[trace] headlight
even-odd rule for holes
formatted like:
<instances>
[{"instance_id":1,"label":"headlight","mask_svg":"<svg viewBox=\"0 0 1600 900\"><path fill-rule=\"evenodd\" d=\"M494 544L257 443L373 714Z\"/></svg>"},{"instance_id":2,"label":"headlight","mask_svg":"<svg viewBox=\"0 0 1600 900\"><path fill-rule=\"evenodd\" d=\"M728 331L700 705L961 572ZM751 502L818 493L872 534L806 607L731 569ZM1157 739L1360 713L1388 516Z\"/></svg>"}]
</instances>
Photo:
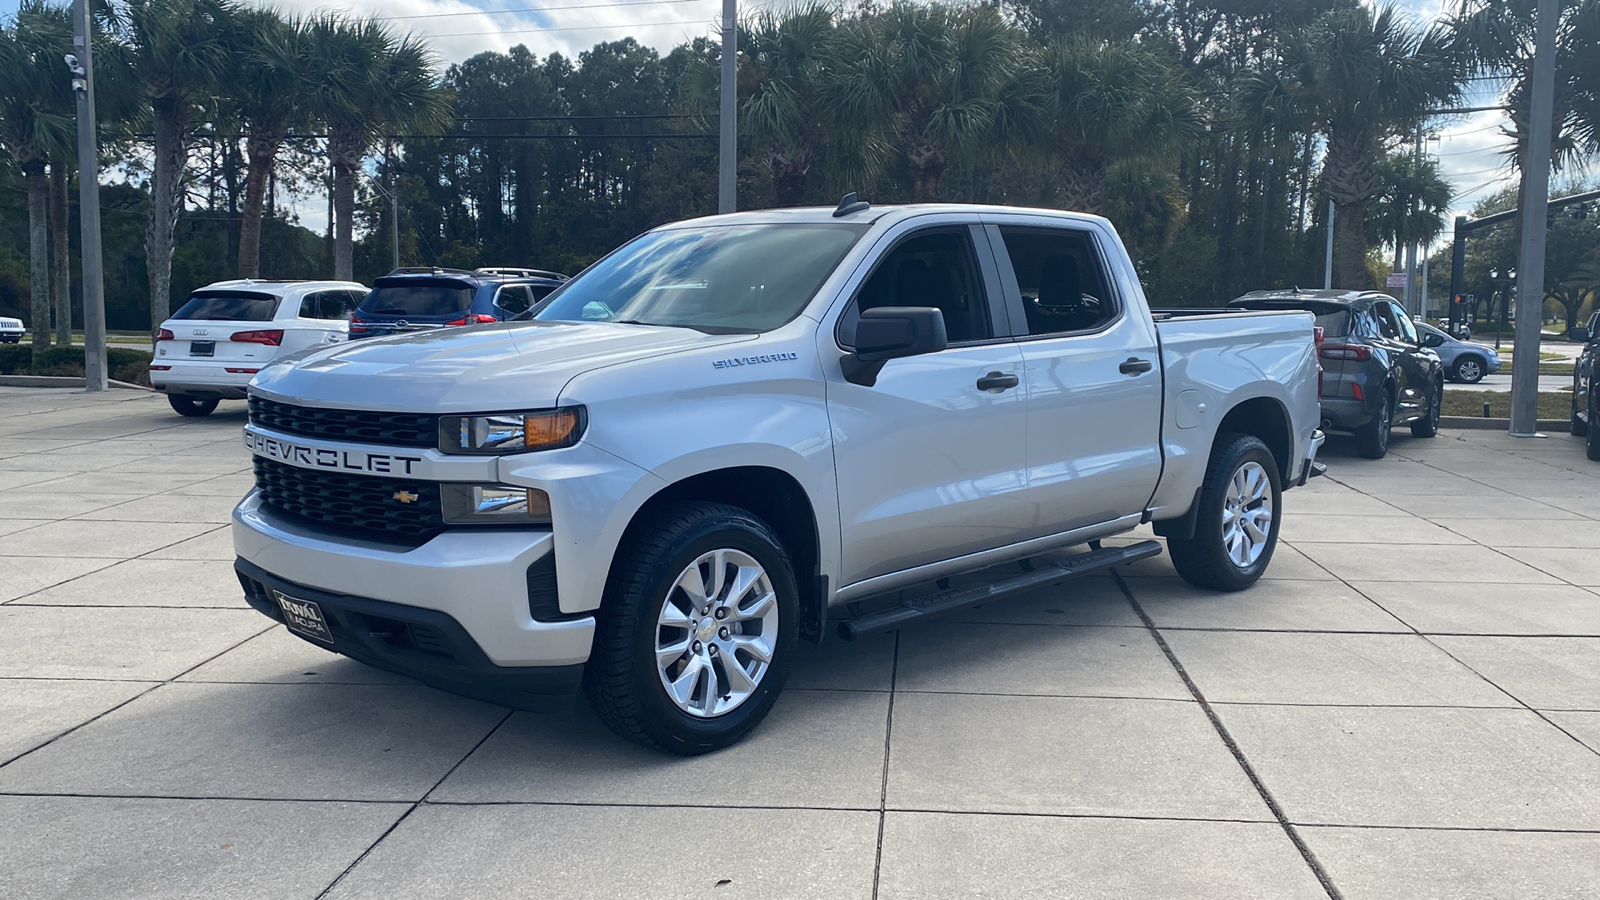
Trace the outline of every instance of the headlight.
<instances>
[{"instance_id":1,"label":"headlight","mask_svg":"<svg viewBox=\"0 0 1600 900\"><path fill-rule=\"evenodd\" d=\"M440 419L440 450L445 453L466 454L503 454L563 448L576 444L583 434L585 417L583 407L567 407L551 410L476 416L445 416Z\"/></svg>"},{"instance_id":2,"label":"headlight","mask_svg":"<svg viewBox=\"0 0 1600 900\"><path fill-rule=\"evenodd\" d=\"M551 525L550 503L548 495L542 490L507 485L444 483L440 485L443 520L449 524L464 524Z\"/></svg>"}]
</instances>

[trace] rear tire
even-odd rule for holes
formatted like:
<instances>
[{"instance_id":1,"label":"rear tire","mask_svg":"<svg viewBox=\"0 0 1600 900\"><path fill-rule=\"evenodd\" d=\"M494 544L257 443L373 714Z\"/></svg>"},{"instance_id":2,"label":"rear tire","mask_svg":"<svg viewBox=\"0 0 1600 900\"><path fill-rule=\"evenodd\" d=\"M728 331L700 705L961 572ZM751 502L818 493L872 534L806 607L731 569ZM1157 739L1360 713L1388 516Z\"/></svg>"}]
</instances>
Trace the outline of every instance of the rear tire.
<instances>
[{"instance_id":1,"label":"rear tire","mask_svg":"<svg viewBox=\"0 0 1600 900\"><path fill-rule=\"evenodd\" d=\"M1262 576L1271 560L1278 538L1282 491L1278 463L1262 440L1252 435L1219 433L1197 500L1195 531L1191 538L1167 538L1168 550L1179 576L1195 586L1220 591L1236 591L1251 586Z\"/></svg>"},{"instance_id":2,"label":"rear tire","mask_svg":"<svg viewBox=\"0 0 1600 900\"><path fill-rule=\"evenodd\" d=\"M168 401L174 411L183 416L190 417L205 417L216 410L220 402L218 398L201 399L190 395L180 394L167 394Z\"/></svg>"},{"instance_id":3,"label":"rear tire","mask_svg":"<svg viewBox=\"0 0 1600 900\"><path fill-rule=\"evenodd\" d=\"M1432 438L1437 435L1441 418L1442 398L1444 387L1442 381L1435 385L1430 394L1427 410L1422 418L1411 423L1411 430L1414 437L1421 438Z\"/></svg>"},{"instance_id":4,"label":"rear tire","mask_svg":"<svg viewBox=\"0 0 1600 900\"><path fill-rule=\"evenodd\" d=\"M748 511L720 503L686 502L665 507L634 529L617 553L599 614L593 652L585 673L584 689L598 717L620 736L653 749L686 756L715 751L739 741L768 714L786 680L798 631L798 592L789 556L771 527ZM733 596L734 583L747 583L744 594Z\"/></svg>"},{"instance_id":5,"label":"rear tire","mask_svg":"<svg viewBox=\"0 0 1600 900\"><path fill-rule=\"evenodd\" d=\"M1393 412L1393 397L1386 388L1382 393L1379 407L1370 421L1355 431L1357 451L1360 456L1370 459L1381 459L1386 455L1392 426Z\"/></svg>"}]
</instances>

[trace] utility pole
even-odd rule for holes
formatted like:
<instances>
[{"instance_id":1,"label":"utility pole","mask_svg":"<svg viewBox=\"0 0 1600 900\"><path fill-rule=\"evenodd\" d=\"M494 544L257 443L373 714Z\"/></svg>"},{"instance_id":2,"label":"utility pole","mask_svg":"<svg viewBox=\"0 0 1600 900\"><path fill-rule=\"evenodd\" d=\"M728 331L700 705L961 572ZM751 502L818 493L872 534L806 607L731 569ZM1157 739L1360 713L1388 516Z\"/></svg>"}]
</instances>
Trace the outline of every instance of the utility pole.
<instances>
[{"instance_id":1,"label":"utility pole","mask_svg":"<svg viewBox=\"0 0 1600 900\"><path fill-rule=\"evenodd\" d=\"M1325 270L1324 289L1331 289L1334 246L1334 220L1336 209L1334 200L1330 197L1328 203L1326 248L1325 255Z\"/></svg>"},{"instance_id":2,"label":"utility pole","mask_svg":"<svg viewBox=\"0 0 1600 900\"><path fill-rule=\"evenodd\" d=\"M394 171L393 154L393 143L392 139L386 143L385 156L385 174L390 211L391 249L392 255L392 269L398 269L400 265L400 252L398 206L397 181Z\"/></svg>"},{"instance_id":3,"label":"utility pole","mask_svg":"<svg viewBox=\"0 0 1600 900\"><path fill-rule=\"evenodd\" d=\"M719 195L718 213L730 213L736 211L737 112L736 107L737 37L736 30L737 0L723 0L722 13L720 108Z\"/></svg>"},{"instance_id":4,"label":"utility pole","mask_svg":"<svg viewBox=\"0 0 1600 900\"><path fill-rule=\"evenodd\" d=\"M66 56L65 61L72 75L72 85L76 99L80 204L82 294L84 311L86 392L103 392L109 389L108 378L99 196L98 191L98 157L92 59L92 20L87 0L74 0L72 9L74 53Z\"/></svg>"},{"instance_id":5,"label":"utility pole","mask_svg":"<svg viewBox=\"0 0 1600 900\"><path fill-rule=\"evenodd\" d=\"M1420 186L1420 180L1415 177L1420 168L1422 153L1422 126L1419 121L1415 134L1413 179L1415 183L1409 193L1404 222L1405 236L1407 240L1405 268L1406 275L1405 292L1405 307L1410 315L1415 316L1422 313L1424 304L1417 299L1417 243L1410 233L1413 227L1418 209L1417 197L1415 188Z\"/></svg>"},{"instance_id":6,"label":"utility pole","mask_svg":"<svg viewBox=\"0 0 1600 900\"><path fill-rule=\"evenodd\" d=\"M1536 41L1531 93L1528 154L1522 169L1521 243L1518 262L1517 317L1515 325L1510 434L1517 437L1537 437L1538 378L1546 251L1548 191L1551 162L1555 68L1555 37L1560 0L1538 0Z\"/></svg>"}]
</instances>

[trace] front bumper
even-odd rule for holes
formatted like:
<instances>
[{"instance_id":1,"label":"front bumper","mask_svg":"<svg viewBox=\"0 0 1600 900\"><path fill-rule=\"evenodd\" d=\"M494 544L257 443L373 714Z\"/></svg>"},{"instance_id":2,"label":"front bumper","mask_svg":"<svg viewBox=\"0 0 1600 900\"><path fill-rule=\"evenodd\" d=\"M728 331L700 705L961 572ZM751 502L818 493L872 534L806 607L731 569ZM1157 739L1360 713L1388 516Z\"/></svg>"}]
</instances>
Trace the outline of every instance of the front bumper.
<instances>
[{"instance_id":1,"label":"front bumper","mask_svg":"<svg viewBox=\"0 0 1600 900\"><path fill-rule=\"evenodd\" d=\"M545 567L534 568L554 551L552 532L529 529L452 529L418 546L403 546L345 537L283 515L264 505L254 490L234 509L232 527L236 556L270 576L329 595L373 599L393 605L441 613L457 624L492 666L505 668L571 666L587 661L596 625L592 615L563 616L555 622L534 619L530 594L535 576Z\"/></svg>"},{"instance_id":2,"label":"front bumper","mask_svg":"<svg viewBox=\"0 0 1600 900\"><path fill-rule=\"evenodd\" d=\"M442 612L363 597L332 593L283 579L241 558L234 565L249 604L270 618L284 620L273 593L317 603L332 638L331 644L290 631L305 641L375 667L405 675L444 690L515 708L541 710L559 703L579 688L584 668L582 664L507 667L494 664L457 620Z\"/></svg>"}]
</instances>

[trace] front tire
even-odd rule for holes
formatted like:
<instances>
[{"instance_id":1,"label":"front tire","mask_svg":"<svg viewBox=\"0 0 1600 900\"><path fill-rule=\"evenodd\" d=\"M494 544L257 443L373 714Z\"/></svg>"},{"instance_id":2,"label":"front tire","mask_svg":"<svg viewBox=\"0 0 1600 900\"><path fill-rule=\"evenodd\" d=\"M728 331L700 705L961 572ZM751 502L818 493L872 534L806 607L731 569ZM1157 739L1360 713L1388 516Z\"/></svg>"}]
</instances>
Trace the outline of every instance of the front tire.
<instances>
[{"instance_id":1,"label":"front tire","mask_svg":"<svg viewBox=\"0 0 1600 900\"><path fill-rule=\"evenodd\" d=\"M1427 410L1422 418L1411 422L1411 430L1414 437L1421 438L1432 438L1437 435L1440 423L1444 387L1442 381L1435 385L1430 394Z\"/></svg>"},{"instance_id":2,"label":"front tire","mask_svg":"<svg viewBox=\"0 0 1600 900\"><path fill-rule=\"evenodd\" d=\"M653 749L681 755L697 755L726 747L740 740L768 714L787 678L797 634L799 594L788 554L770 526L746 510L724 504L688 501L661 509L630 534L613 565L600 612L594 648L584 679L585 692L599 717L619 735Z\"/></svg>"},{"instance_id":3,"label":"front tire","mask_svg":"<svg viewBox=\"0 0 1600 900\"><path fill-rule=\"evenodd\" d=\"M1386 388L1381 395L1379 407L1369 422L1356 430L1355 435L1358 455L1370 459L1382 459L1386 454L1392 427L1393 411L1393 397Z\"/></svg>"},{"instance_id":4,"label":"front tire","mask_svg":"<svg viewBox=\"0 0 1600 900\"><path fill-rule=\"evenodd\" d=\"M1589 423L1579 416L1577 396L1577 379L1574 375L1571 407L1570 432L1573 436L1580 437L1586 436L1589 430ZM1592 415L1592 410L1585 411Z\"/></svg>"},{"instance_id":5,"label":"front tire","mask_svg":"<svg viewBox=\"0 0 1600 900\"><path fill-rule=\"evenodd\" d=\"M1592 420L1584 432L1585 440L1585 449L1587 458L1592 461L1600 461L1600 428L1594 427ZM1589 406L1589 413L1591 420L1594 414L1594 405L1591 398Z\"/></svg>"},{"instance_id":6,"label":"front tire","mask_svg":"<svg viewBox=\"0 0 1600 900\"><path fill-rule=\"evenodd\" d=\"M1218 436L1197 501L1195 532L1191 538L1168 538L1168 550L1179 576L1195 586L1221 591L1239 591L1257 582L1270 563L1278 538L1282 490L1278 464L1264 442L1252 435L1225 433Z\"/></svg>"},{"instance_id":7,"label":"front tire","mask_svg":"<svg viewBox=\"0 0 1600 900\"><path fill-rule=\"evenodd\" d=\"M169 403L175 412L185 417L204 417L215 411L219 404L219 398L211 398L203 399L184 394L167 394Z\"/></svg>"},{"instance_id":8,"label":"front tire","mask_svg":"<svg viewBox=\"0 0 1600 900\"><path fill-rule=\"evenodd\" d=\"M1470 355L1458 358L1454 366L1454 378L1461 383L1474 384L1480 381L1484 377L1486 361L1479 357Z\"/></svg>"}]
</instances>

